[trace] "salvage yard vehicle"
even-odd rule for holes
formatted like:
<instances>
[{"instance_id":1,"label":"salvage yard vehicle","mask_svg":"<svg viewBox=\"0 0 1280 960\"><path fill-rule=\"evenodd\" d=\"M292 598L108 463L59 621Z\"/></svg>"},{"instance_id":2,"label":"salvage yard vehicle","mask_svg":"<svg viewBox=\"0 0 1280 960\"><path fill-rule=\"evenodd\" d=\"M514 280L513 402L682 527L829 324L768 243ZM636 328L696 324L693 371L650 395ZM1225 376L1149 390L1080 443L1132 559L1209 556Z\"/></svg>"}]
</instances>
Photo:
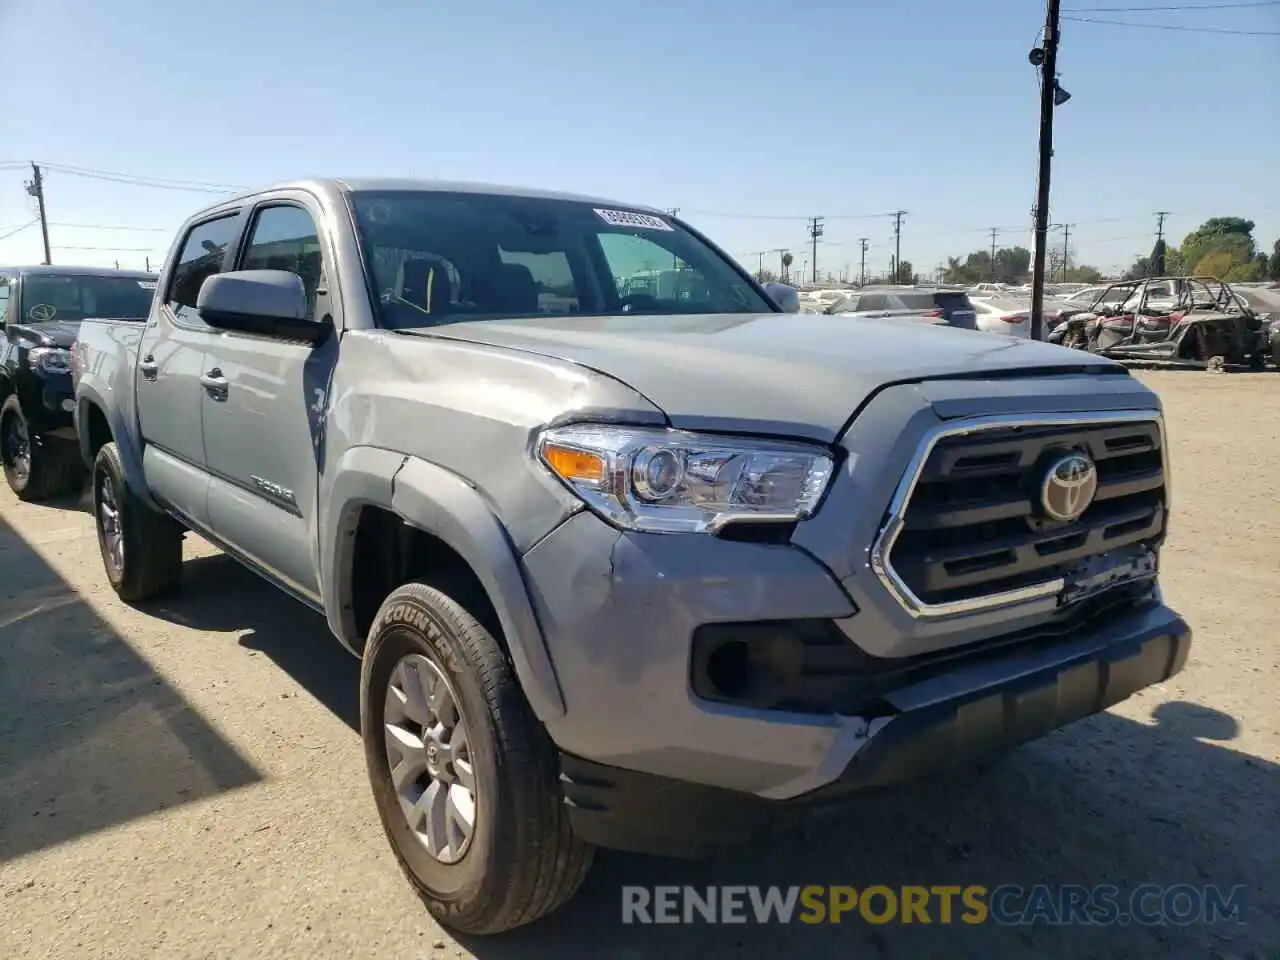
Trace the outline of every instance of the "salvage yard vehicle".
<instances>
[{"instance_id":1,"label":"salvage yard vehicle","mask_svg":"<svg viewBox=\"0 0 1280 960\"><path fill-rule=\"evenodd\" d=\"M308 180L209 206L182 225L168 258L147 325L86 321L75 351L76 413L106 577L121 598L134 603L180 587L184 531L194 531L325 617L336 638L361 659L360 722L373 798L393 851L433 916L458 931L494 934L529 922L565 903L582 882L597 846L680 856L702 856L867 790L946 771L1104 709L1183 669L1192 631L1162 600L1156 573L1169 510L1165 432L1159 398L1116 362L1039 343L958 335L926 325L783 312L784 289L764 287L690 226L655 209L563 194L432 181ZM700 279L693 297L629 292L628 277L673 259Z\"/></svg>"},{"instance_id":2,"label":"salvage yard vehicle","mask_svg":"<svg viewBox=\"0 0 1280 960\"><path fill-rule=\"evenodd\" d=\"M976 313L966 291L959 289L945 289L902 286L866 287L827 307L823 313L837 316L882 319L926 319L936 325L972 329L976 328Z\"/></svg>"},{"instance_id":3,"label":"salvage yard vehicle","mask_svg":"<svg viewBox=\"0 0 1280 960\"><path fill-rule=\"evenodd\" d=\"M1265 332L1259 316L1223 281L1213 277L1156 277L1117 283L1107 288L1089 310L1071 316L1051 329L1050 342L1123 360L1164 362L1205 368L1212 358L1223 358L1225 363L1261 366L1265 361Z\"/></svg>"},{"instance_id":4,"label":"salvage yard vehicle","mask_svg":"<svg viewBox=\"0 0 1280 960\"><path fill-rule=\"evenodd\" d=\"M72 381L69 368L69 348L74 342L80 321L89 316L143 320L150 310L156 278L153 274L98 268L37 266L0 268L0 317L3 321L4 339L0 346L0 451L6 483L21 500L37 501L68 493L83 482L84 471L74 434Z\"/></svg>"}]
</instances>

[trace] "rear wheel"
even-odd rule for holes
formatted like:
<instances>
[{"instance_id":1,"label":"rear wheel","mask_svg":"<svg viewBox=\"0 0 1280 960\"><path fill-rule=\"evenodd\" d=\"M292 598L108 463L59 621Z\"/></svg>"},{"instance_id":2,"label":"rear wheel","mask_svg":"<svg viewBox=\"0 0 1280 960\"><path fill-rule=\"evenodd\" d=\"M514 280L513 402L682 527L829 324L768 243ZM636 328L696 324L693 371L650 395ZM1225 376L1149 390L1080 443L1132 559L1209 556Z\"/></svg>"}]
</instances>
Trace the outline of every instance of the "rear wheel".
<instances>
[{"instance_id":1,"label":"rear wheel","mask_svg":"<svg viewBox=\"0 0 1280 960\"><path fill-rule=\"evenodd\" d=\"M391 593L377 615L365 649L361 681L361 720L366 759L376 806L399 863L435 918L455 930L475 934L499 933L531 922L562 905L575 893L590 866L593 849L573 837L558 787L558 771L552 743L530 709L500 645L466 608L440 589L412 582Z\"/></svg>"},{"instance_id":2,"label":"rear wheel","mask_svg":"<svg viewBox=\"0 0 1280 960\"><path fill-rule=\"evenodd\" d=\"M7 484L19 499L30 502L43 501L72 492L83 483L84 472L78 450L73 444L43 437L32 430L16 394L11 394L0 407L0 455Z\"/></svg>"},{"instance_id":3,"label":"rear wheel","mask_svg":"<svg viewBox=\"0 0 1280 960\"><path fill-rule=\"evenodd\" d=\"M118 449L114 443L107 443L99 450L92 475L94 515L100 549L109 582L121 599L136 602L169 593L179 586L181 578L183 528L169 517L156 511L130 491L126 484Z\"/></svg>"}]
</instances>

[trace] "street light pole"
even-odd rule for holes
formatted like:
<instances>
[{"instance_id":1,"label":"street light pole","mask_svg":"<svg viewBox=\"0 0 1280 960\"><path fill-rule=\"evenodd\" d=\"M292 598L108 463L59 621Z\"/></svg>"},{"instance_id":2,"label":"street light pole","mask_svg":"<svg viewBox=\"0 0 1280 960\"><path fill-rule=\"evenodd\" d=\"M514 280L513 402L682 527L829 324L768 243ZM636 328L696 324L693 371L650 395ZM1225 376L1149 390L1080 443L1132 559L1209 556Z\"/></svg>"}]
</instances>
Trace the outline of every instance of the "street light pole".
<instances>
[{"instance_id":1,"label":"street light pole","mask_svg":"<svg viewBox=\"0 0 1280 960\"><path fill-rule=\"evenodd\" d=\"M1035 341L1043 338L1043 306L1049 218L1050 180L1053 139L1052 134L1054 109L1059 102L1065 102L1066 94L1058 88L1056 71L1059 42L1060 0L1048 0L1042 48L1032 49L1030 56L1030 62L1041 70L1041 89L1037 192L1035 212L1035 250L1032 281L1031 336Z\"/></svg>"}]
</instances>

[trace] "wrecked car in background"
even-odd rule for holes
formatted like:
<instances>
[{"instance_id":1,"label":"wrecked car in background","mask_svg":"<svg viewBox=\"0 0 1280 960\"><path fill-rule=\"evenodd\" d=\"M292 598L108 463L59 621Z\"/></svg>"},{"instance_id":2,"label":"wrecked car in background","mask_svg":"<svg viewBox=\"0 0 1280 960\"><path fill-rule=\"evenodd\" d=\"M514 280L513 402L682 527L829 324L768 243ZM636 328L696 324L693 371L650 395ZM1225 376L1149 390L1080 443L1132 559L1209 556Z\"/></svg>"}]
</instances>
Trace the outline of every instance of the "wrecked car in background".
<instances>
[{"instance_id":1,"label":"wrecked car in background","mask_svg":"<svg viewBox=\"0 0 1280 960\"><path fill-rule=\"evenodd\" d=\"M1266 348L1264 322L1250 306L1223 281L1209 276L1152 278L1119 282L1105 289L1090 308L1059 323L1049 332L1049 342L1122 360L1160 362L1205 367L1215 357L1228 364L1258 366L1265 362Z\"/></svg>"}]
</instances>

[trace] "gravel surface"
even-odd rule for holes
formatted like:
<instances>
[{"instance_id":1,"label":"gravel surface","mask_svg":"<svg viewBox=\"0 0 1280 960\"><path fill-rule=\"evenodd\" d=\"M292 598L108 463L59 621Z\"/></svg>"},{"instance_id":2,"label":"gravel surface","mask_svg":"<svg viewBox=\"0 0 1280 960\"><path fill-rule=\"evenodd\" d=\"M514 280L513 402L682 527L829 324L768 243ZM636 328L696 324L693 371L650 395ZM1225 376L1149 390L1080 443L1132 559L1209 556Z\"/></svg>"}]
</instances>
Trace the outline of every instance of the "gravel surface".
<instances>
[{"instance_id":1,"label":"gravel surface","mask_svg":"<svg viewBox=\"0 0 1280 960\"><path fill-rule=\"evenodd\" d=\"M357 663L332 640L321 620L199 541L189 544L183 596L136 611L116 601L104 578L90 519L80 504L25 506L0 489L0 956L65 958L478 957L933 957L1280 958L1280 617L1276 586L1280 562L1280 510L1272 467L1280 462L1280 374L1142 373L1165 399L1173 451L1173 529L1163 564L1166 595L1198 631L1190 665L1171 682L963 776L871 797L794 835L706 864L602 853L580 896L561 912L508 938L459 941L432 924L394 865L369 798L357 728ZM857 918L837 926L627 927L620 923L620 884L668 884L1116 884L1126 890L1140 883L1246 886L1242 925L1059 927L869 925Z\"/></svg>"}]
</instances>

